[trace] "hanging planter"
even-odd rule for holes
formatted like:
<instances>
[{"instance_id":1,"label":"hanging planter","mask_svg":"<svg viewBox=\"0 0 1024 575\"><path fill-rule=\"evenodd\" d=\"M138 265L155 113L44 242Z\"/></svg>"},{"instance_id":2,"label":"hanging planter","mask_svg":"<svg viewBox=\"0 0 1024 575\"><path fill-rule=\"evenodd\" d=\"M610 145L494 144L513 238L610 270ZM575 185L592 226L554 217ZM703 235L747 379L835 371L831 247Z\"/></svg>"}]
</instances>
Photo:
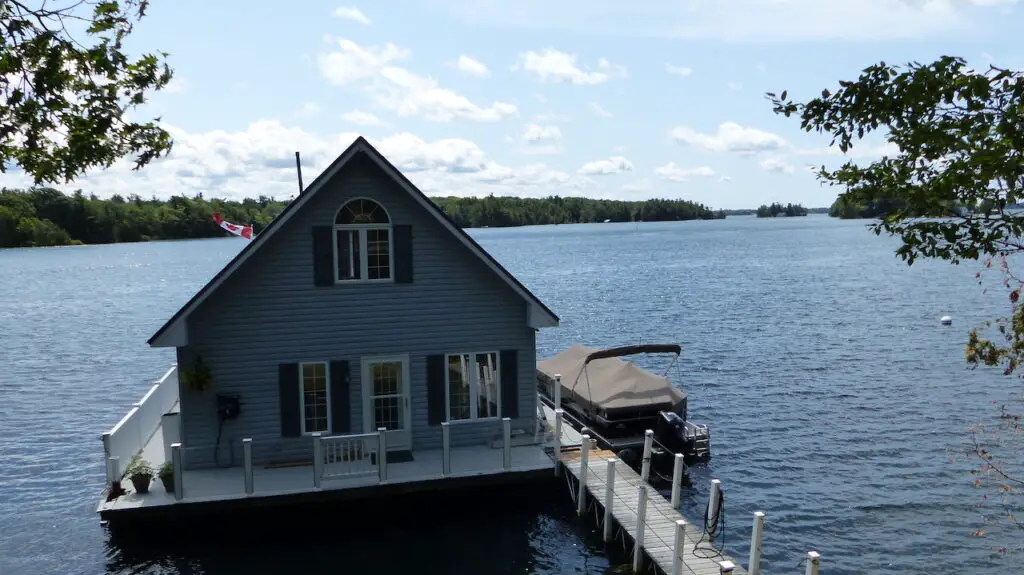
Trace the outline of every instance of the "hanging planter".
<instances>
[{"instance_id":1,"label":"hanging planter","mask_svg":"<svg viewBox=\"0 0 1024 575\"><path fill-rule=\"evenodd\" d=\"M195 360L190 368L181 373L182 382L186 387L195 391L204 391L212 385L212 373L209 367L203 361L201 356L197 356Z\"/></svg>"}]
</instances>

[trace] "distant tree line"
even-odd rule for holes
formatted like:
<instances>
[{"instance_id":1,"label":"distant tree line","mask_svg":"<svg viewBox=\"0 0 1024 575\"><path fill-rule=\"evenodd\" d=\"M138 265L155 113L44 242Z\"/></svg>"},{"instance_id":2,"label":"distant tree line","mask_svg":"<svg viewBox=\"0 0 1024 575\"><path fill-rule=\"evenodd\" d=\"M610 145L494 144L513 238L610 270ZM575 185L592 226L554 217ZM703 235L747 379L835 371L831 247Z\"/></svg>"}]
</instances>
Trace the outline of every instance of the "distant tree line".
<instances>
[{"instance_id":1,"label":"distant tree line","mask_svg":"<svg viewBox=\"0 0 1024 575\"><path fill-rule=\"evenodd\" d=\"M758 218L778 217L783 216L787 217L806 216L808 213L808 209L799 204L787 203L785 206L780 203L774 202L769 205L762 205L757 209L756 214Z\"/></svg>"},{"instance_id":2,"label":"distant tree line","mask_svg":"<svg viewBox=\"0 0 1024 575\"><path fill-rule=\"evenodd\" d=\"M855 202L841 195L832 205L829 210L829 216L844 219L883 218L889 214L899 210L907 211L907 202L900 198L880 196L865 202ZM942 200L931 204L926 210L911 210L906 213L906 217L946 217L956 215L964 208L959 202ZM985 210L989 206L979 205L975 208Z\"/></svg>"},{"instance_id":3,"label":"distant tree line","mask_svg":"<svg viewBox=\"0 0 1024 575\"><path fill-rule=\"evenodd\" d=\"M77 191L69 195L52 188L41 187L28 190L0 189L0 248L129 242L156 240L218 237L226 234L212 221L212 214L217 211L228 222L253 226L257 235L290 203L265 196L237 201L204 198L201 194L194 197L174 196L167 200L145 199L137 195L119 196L103 199ZM460 227L499 227L564 223L642 221L665 221L724 218L725 214L696 203L679 200L655 200L628 202L570 197L554 197L535 199L490 196L482 198L432 198Z\"/></svg>"}]
</instances>

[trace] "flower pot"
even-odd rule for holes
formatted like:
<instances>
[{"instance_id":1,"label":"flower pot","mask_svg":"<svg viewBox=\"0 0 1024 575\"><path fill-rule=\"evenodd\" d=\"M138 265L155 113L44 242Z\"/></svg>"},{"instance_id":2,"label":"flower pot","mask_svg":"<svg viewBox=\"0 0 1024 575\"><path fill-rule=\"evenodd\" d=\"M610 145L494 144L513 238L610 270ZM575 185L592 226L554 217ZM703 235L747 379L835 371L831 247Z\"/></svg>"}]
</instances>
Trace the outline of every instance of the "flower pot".
<instances>
[{"instance_id":1,"label":"flower pot","mask_svg":"<svg viewBox=\"0 0 1024 575\"><path fill-rule=\"evenodd\" d=\"M167 493L173 493L175 488L175 479L173 475L165 475L160 477L163 484Z\"/></svg>"},{"instance_id":2,"label":"flower pot","mask_svg":"<svg viewBox=\"0 0 1024 575\"><path fill-rule=\"evenodd\" d=\"M152 480L152 474L137 474L130 477L130 478L137 493L142 494L148 493L150 484Z\"/></svg>"}]
</instances>

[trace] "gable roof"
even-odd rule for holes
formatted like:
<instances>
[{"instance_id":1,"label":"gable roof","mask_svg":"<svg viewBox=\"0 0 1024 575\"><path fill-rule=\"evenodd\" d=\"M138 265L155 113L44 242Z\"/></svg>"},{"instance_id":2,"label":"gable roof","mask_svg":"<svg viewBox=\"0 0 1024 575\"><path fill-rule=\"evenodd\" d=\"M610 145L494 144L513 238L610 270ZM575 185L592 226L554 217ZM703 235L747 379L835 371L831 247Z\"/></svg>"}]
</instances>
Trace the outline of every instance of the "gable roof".
<instances>
[{"instance_id":1,"label":"gable roof","mask_svg":"<svg viewBox=\"0 0 1024 575\"><path fill-rule=\"evenodd\" d=\"M311 183L260 233L252 240L181 308L147 341L150 346L161 347L175 344L160 345L160 339L171 331L183 332L184 323L190 313L211 295L237 270L264 245L323 188L325 184L357 155L364 154L383 170L388 176L431 214L446 229L513 289L528 305L528 321L534 327L556 327L559 323L559 317L475 241L470 235L460 228L435 204L364 138L360 136Z\"/></svg>"}]
</instances>

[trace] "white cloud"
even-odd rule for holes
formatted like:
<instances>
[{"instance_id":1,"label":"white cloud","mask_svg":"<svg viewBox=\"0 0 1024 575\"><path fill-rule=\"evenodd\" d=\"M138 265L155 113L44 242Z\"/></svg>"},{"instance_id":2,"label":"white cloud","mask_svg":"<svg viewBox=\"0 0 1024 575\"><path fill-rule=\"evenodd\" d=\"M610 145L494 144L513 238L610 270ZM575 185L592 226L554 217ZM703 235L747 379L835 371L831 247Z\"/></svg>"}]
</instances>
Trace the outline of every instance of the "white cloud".
<instances>
[{"instance_id":1,"label":"white cloud","mask_svg":"<svg viewBox=\"0 0 1024 575\"><path fill-rule=\"evenodd\" d=\"M314 102L304 102L295 113L296 116L302 118L310 118L319 114L321 110L320 106Z\"/></svg>"},{"instance_id":2,"label":"white cloud","mask_svg":"<svg viewBox=\"0 0 1024 575\"><path fill-rule=\"evenodd\" d=\"M670 63L665 65L665 69L667 73L684 77L688 77L693 73L693 69L689 67L676 66Z\"/></svg>"},{"instance_id":3,"label":"white cloud","mask_svg":"<svg viewBox=\"0 0 1024 575\"><path fill-rule=\"evenodd\" d=\"M551 48L546 48L539 52L531 51L520 54L517 62L511 70L521 69L534 75L542 82L560 82L583 85L593 85L605 83L609 80L609 74L602 71L590 71L582 69L576 64L578 56L558 51ZM607 69L610 65L607 61L602 60L606 65L602 67Z\"/></svg>"},{"instance_id":4,"label":"white cloud","mask_svg":"<svg viewBox=\"0 0 1024 575\"><path fill-rule=\"evenodd\" d=\"M983 18L988 11L1015 4L1016 0L719 0L712 2L666 2L662 0L635 0L626 3L616 0L520 0L514 3L503 0L447 0L447 4L453 15L473 23L613 36L706 39L742 42L829 40L872 40L917 39L951 33L966 34L984 34L989 32Z\"/></svg>"},{"instance_id":5,"label":"white cloud","mask_svg":"<svg viewBox=\"0 0 1024 575\"><path fill-rule=\"evenodd\" d=\"M387 124L374 114L357 109L350 112L345 113L341 115L341 119L350 123L361 126L383 126Z\"/></svg>"},{"instance_id":6,"label":"white cloud","mask_svg":"<svg viewBox=\"0 0 1024 575\"><path fill-rule=\"evenodd\" d=\"M683 126L675 128L672 132L672 137L681 144L700 147L713 152L736 152L746 154L778 150L789 146L788 142L782 137L772 133L752 128L747 128L733 122L725 122L720 125L714 134L701 134L688 127Z\"/></svg>"},{"instance_id":7,"label":"white cloud","mask_svg":"<svg viewBox=\"0 0 1024 575\"><path fill-rule=\"evenodd\" d=\"M471 57L464 55L460 55L454 64L457 69L465 74L476 77L485 77L489 75L489 70L483 63Z\"/></svg>"},{"instance_id":8,"label":"white cloud","mask_svg":"<svg viewBox=\"0 0 1024 575\"><path fill-rule=\"evenodd\" d=\"M613 117L613 114L605 109L596 102L592 102L588 105L594 113L599 116L609 118Z\"/></svg>"},{"instance_id":9,"label":"white cloud","mask_svg":"<svg viewBox=\"0 0 1024 575\"><path fill-rule=\"evenodd\" d=\"M488 105L480 105L451 90L440 87L434 79L419 75L394 64L409 57L410 51L391 44L364 47L346 39L336 39L336 50L318 56L321 74L331 83L339 86L360 85L371 95L376 106L393 112L401 117L420 117L429 121L446 122L458 119L486 122L498 121L517 114L518 108L511 103L495 101Z\"/></svg>"},{"instance_id":10,"label":"white cloud","mask_svg":"<svg viewBox=\"0 0 1024 575\"><path fill-rule=\"evenodd\" d=\"M555 155L563 152L561 141L563 136L559 126L528 123L524 128L518 140L524 145L517 149L517 153L533 155Z\"/></svg>"},{"instance_id":11,"label":"white cloud","mask_svg":"<svg viewBox=\"0 0 1024 575\"><path fill-rule=\"evenodd\" d=\"M632 163L624 157L620 156L614 156L609 158L586 163L578 169L578 173L585 175L611 175L626 172L633 171L634 167Z\"/></svg>"},{"instance_id":12,"label":"white cloud","mask_svg":"<svg viewBox=\"0 0 1024 575\"><path fill-rule=\"evenodd\" d=\"M684 168L677 166L675 162L669 162L668 164L655 168L654 174L663 179L676 182L681 182L686 181L694 177L710 177L715 175L716 173L713 169L707 166L702 166L694 168Z\"/></svg>"},{"instance_id":13,"label":"white cloud","mask_svg":"<svg viewBox=\"0 0 1024 575\"><path fill-rule=\"evenodd\" d=\"M759 163L760 167L765 170L774 173L794 173L794 167L780 158L766 158Z\"/></svg>"},{"instance_id":14,"label":"white cloud","mask_svg":"<svg viewBox=\"0 0 1024 575\"><path fill-rule=\"evenodd\" d=\"M357 8L351 7L340 7L335 9L333 13L334 17L341 19L353 21L365 25L369 25L372 23L370 19Z\"/></svg>"}]
</instances>

